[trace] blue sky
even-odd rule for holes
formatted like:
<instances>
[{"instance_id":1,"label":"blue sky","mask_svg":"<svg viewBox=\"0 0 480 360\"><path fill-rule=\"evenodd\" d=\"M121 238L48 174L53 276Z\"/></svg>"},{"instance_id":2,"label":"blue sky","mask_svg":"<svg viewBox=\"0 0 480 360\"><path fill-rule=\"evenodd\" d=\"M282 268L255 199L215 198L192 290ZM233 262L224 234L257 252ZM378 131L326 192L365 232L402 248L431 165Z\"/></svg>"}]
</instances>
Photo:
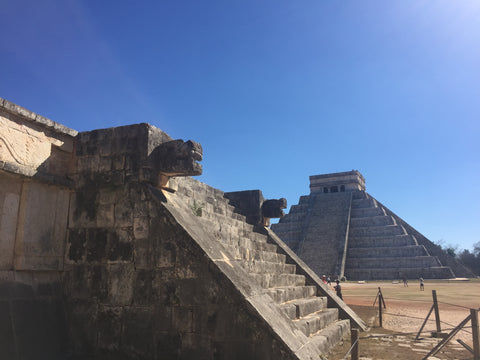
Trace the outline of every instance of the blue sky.
<instances>
[{"instance_id":1,"label":"blue sky","mask_svg":"<svg viewBox=\"0 0 480 360\"><path fill-rule=\"evenodd\" d=\"M367 191L431 240L470 249L480 239L478 228L480 217L480 3L476 0L304 0L158 1L0 0L0 32L2 40L0 54L0 96L79 131L143 122L151 123L175 137L201 142L204 150L203 173L199 180L225 191L261 189L267 198L287 197L289 205L296 204L300 195L309 194L309 175L357 169L366 177Z\"/></svg>"}]
</instances>

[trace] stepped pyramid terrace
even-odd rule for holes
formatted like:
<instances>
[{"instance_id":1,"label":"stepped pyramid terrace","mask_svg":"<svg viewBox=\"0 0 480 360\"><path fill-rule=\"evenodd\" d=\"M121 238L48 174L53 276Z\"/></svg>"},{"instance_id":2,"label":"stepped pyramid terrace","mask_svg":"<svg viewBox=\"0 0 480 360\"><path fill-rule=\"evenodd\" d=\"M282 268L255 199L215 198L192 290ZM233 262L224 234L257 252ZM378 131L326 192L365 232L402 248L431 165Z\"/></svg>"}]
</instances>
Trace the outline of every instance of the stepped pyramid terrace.
<instances>
[{"instance_id":1,"label":"stepped pyramid terrace","mask_svg":"<svg viewBox=\"0 0 480 360\"><path fill-rule=\"evenodd\" d=\"M405 277L411 279L422 277L436 279L474 276L470 271L450 256L366 192L365 181L359 170L321 175L310 176L310 195L301 196L298 204L291 207L290 212L271 228L312 270L321 275L326 274L346 278L350 280L370 280L401 279Z\"/></svg>"},{"instance_id":2,"label":"stepped pyramid terrace","mask_svg":"<svg viewBox=\"0 0 480 360\"><path fill-rule=\"evenodd\" d=\"M2 360L37 359L272 359L320 359L349 334L351 328L365 329L365 323L272 231L262 225L270 218L280 216L285 200L265 200L259 190L225 193L190 177L202 174L202 146L194 141L175 140L159 129L145 123L106 129L78 132L0 98L0 311L1 327L0 352ZM354 198L361 205L371 198Z\"/></svg>"}]
</instances>

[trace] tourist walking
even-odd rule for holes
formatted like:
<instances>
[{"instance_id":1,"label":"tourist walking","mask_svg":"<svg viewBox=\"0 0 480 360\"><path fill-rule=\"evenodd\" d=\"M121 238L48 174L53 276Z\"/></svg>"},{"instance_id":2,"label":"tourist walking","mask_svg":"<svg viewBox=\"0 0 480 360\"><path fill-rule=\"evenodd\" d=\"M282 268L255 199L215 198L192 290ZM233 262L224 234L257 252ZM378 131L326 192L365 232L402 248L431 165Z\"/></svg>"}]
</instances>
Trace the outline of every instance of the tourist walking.
<instances>
[{"instance_id":1,"label":"tourist walking","mask_svg":"<svg viewBox=\"0 0 480 360\"><path fill-rule=\"evenodd\" d=\"M335 292L336 290L336 295L341 299L343 300L342 292L341 289L340 282L337 278L336 283L338 285L334 286Z\"/></svg>"}]
</instances>

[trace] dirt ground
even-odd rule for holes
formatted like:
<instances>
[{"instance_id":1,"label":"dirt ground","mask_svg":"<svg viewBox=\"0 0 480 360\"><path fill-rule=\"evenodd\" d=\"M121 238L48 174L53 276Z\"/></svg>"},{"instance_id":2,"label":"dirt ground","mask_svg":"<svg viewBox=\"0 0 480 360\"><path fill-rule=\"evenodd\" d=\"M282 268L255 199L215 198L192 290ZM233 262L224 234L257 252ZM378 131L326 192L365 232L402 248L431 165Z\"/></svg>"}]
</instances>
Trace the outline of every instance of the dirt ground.
<instances>
[{"instance_id":1,"label":"dirt ground","mask_svg":"<svg viewBox=\"0 0 480 360\"><path fill-rule=\"evenodd\" d=\"M402 283L382 282L355 283L349 282L342 284L343 296L346 303L368 324L369 328L366 332L360 333L359 348L360 359L385 359L410 360L423 359L435 346L441 339L431 338L431 332L437 328L433 311L419 340L415 341L416 335L433 304L432 295L432 290L436 290L439 307L442 332L448 333L470 314L470 308L478 309L480 305L480 281L425 281L425 291L420 291L418 281L410 281L407 288ZM473 341L469 322L464 331L460 331L456 337L442 350L430 359L472 359L473 355L455 340L460 339L471 346ZM327 356L332 360L350 358L345 356L350 348L350 343L349 339ZM380 286L387 307L383 311L383 328L379 328L378 309L378 302L373 306Z\"/></svg>"}]
</instances>

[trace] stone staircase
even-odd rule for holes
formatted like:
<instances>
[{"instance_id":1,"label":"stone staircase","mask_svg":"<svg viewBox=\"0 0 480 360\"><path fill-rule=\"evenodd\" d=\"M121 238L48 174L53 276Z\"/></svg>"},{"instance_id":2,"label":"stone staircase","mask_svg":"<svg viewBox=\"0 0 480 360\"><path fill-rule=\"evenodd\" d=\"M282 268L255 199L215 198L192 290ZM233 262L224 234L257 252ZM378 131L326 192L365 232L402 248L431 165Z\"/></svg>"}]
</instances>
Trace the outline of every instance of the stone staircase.
<instances>
[{"instance_id":1,"label":"stone staircase","mask_svg":"<svg viewBox=\"0 0 480 360\"><path fill-rule=\"evenodd\" d=\"M175 197L177 206L183 206L183 212L195 212L197 216L197 223L214 238L218 241L225 250L223 254L231 265L241 267L242 273L258 286L260 292L269 295L272 301L270 305L278 307L284 316L283 320L303 334L303 341L309 345L304 348L316 349L317 355L326 353L349 333L350 321L343 310L343 319L339 319L339 313L346 305L334 295L333 291L312 282L311 277L299 273L299 261L305 267L301 260L295 261L296 255L291 252L286 253L275 241L281 241L268 235L255 232L254 227L246 222L245 216L239 214L221 192L191 178L186 178L179 181L178 191L171 198ZM356 317L355 327L365 328L364 323ZM341 301L340 309L334 306Z\"/></svg>"},{"instance_id":2,"label":"stone staircase","mask_svg":"<svg viewBox=\"0 0 480 360\"><path fill-rule=\"evenodd\" d=\"M438 258L430 255L423 245L419 245L414 235L408 233L402 225L398 224L394 216L388 215L385 209L373 198L364 191L357 191L352 193L351 213L350 217L347 259L345 273L346 277L352 280L375 279L401 279L402 277L413 278L423 277L428 278L448 278L453 277L450 267L442 266Z\"/></svg>"}]
</instances>

